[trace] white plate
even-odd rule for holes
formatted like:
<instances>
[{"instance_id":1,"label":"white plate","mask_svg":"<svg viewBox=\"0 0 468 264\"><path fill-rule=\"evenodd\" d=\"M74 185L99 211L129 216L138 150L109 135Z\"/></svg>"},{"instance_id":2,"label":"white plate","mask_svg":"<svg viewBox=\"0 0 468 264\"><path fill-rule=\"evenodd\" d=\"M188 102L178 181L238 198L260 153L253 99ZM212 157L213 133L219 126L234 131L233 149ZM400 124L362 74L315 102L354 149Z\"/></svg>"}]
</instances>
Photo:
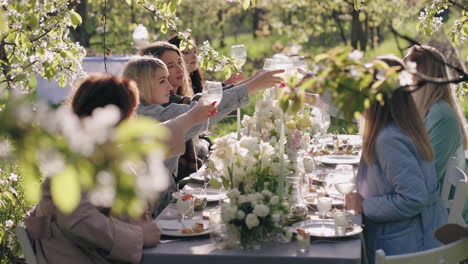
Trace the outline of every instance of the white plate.
<instances>
[{"instance_id":1,"label":"white plate","mask_svg":"<svg viewBox=\"0 0 468 264\"><path fill-rule=\"evenodd\" d=\"M203 220L189 219L185 219L183 222L186 228L192 228L196 221L197 222L201 222L203 223L206 230L204 232L189 234L182 234L181 231L183 227L177 218L172 220L159 220L157 221L161 229L161 234L164 235L178 237L191 237L205 235L210 233L210 225L209 221Z\"/></svg>"},{"instance_id":2,"label":"white plate","mask_svg":"<svg viewBox=\"0 0 468 264\"><path fill-rule=\"evenodd\" d=\"M204 182L205 178L205 174L204 171L200 170L198 171L193 173L189 175L190 178L194 180Z\"/></svg>"},{"instance_id":3,"label":"white plate","mask_svg":"<svg viewBox=\"0 0 468 264\"><path fill-rule=\"evenodd\" d=\"M361 148L362 146L362 137L358 135L349 135L343 134L341 135L337 135L339 140L341 141L345 139L347 139L349 143L349 144L353 145L354 148ZM333 138L332 136L328 136L328 137L322 139L321 142L328 145L333 145Z\"/></svg>"},{"instance_id":4,"label":"white plate","mask_svg":"<svg viewBox=\"0 0 468 264\"><path fill-rule=\"evenodd\" d=\"M309 193L305 198L304 196L304 200L307 204L314 205L316 206L318 200L317 193ZM329 197L332 198L332 205L335 206L339 205L343 205L343 199L333 195Z\"/></svg>"},{"instance_id":5,"label":"white plate","mask_svg":"<svg viewBox=\"0 0 468 264\"><path fill-rule=\"evenodd\" d=\"M339 164L358 164L360 161L360 156L358 155L324 155L322 156L317 156L316 155L315 160L324 164L336 165Z\"/></svg>"},{"instance_id":6,"label":"white plate","mask_svg":"<svg viewBox=\"0 0 468 264\"><path fill-rule=\"evenodd\" d=\"M335 231L335 227L333 223L333 220L329 221L325 221L322 229L322 220L307 220L305 221L299 222L292 225L291 231L297 233L296 228L301 228L303 229L312 236L317 237L344 237L353 236L362 232L363 230L361 226L357 225L351 225L347 228L353 228L350 230L346 230L344 234L339 234Z\"/></svg>"},{"instance_id":7,"label":"white plate","mask_svg":"<svg viewBox=\"0 0 468 264\"><path fill-rule=\"evenodd\" d=\"M223 200L227 198L227 194L225 191L221 194L219 194L219 190L213 189L208 189L208 188L205 190L207 194L207 201L209 202L213 202L218 201L221 199Z\"/></svg>"}]
</instances>

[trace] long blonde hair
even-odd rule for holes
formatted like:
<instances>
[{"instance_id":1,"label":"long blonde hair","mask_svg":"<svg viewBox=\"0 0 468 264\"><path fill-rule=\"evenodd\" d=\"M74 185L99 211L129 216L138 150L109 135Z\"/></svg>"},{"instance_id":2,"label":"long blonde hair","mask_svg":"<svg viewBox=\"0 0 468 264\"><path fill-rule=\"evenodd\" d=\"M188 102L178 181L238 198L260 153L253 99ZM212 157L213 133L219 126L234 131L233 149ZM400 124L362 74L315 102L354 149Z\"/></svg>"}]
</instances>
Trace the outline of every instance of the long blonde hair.
<instances>
[{"instance_id":1,"label":"long blonde hair","mask_svg":"<svg viewBox=\"0 0 468 264\"><path fill-rule=\"evenodd\" d=\"M430 142L430 138L425 130L423 122L418 112L410 92L403 89L396 89L392 94L384 95L384 105L377 102L373 103L364 113L363 142L363 154L364 158L369 165L375 163L374 156L374 151L377 137L379 133L384 127L393 122L402 132L412 140L420 154L423 160L434 160L434 151ZM402 60L392 56L382 56L376 58L385 62L390 66L400 66L402 71L405 68Z\"/></svg>"},{"instance_id":2,"label":"long blonde hair","mask_svg":"<svg viewBox=\"0 0 468 264\"><path fill-rule=\"evenodd\" d=\"M427 83L417 91L419 100L416 100L416 105L423 119L434 103L443 100L450 105L457 117L462 133L464 149L468 149L468 137L465 128L467 122L465 118L461 107L454 93L453 85L449 84L445 84ZM409 48L407 55L404 59L406 61L411 61L416 63L418 72L430 77L440 78L446 80L451 79L446 65L444 56L435 48L428 46L420 46L416 45Z\"/></svg>"},{"instance_id":3,"label":"long blonde hair","mask_svg":"<svg viewBox=\"0 0 468 264\"><path fill-rule=\"evenodd\" d=\"M140 101L148 105L151 102L152 94L153 93L152 88L156 83L154 79L157 71L166 68L166 65L159 59L153 57L147 56L132 58L126 65L123 72L123 77L135 81L137 84L137 86L140 93Z\"/></svg>"},{"instance_id":4,"label":"long blonde hair","mask_svg":"<svg viewBox=\"0 0 468 264\"><path fill-rule=\"evenodd\" d=\"M174 87L177 89L176 92L177 95L186 96L193 96L193 90L190 83L189 78L188 70L187 70L185 61L180 50L174 45L168 42L163 41L159 41L148 45L144 47L139 50L139 54L142 56L152 56L156 58L160 58L166 51L173 51L177 53L182 61L183 75L183 83L181 87Z\"/></svg>"}]
</instances>

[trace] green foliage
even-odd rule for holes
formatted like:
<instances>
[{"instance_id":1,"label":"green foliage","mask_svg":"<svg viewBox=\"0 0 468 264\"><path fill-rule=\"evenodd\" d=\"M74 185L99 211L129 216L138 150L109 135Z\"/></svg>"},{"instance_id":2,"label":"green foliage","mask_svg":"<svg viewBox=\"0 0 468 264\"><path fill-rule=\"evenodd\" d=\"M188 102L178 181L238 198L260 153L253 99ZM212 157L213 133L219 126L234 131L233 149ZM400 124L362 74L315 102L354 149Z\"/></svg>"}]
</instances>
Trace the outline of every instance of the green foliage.
<instances>
[{"instance_id":1,"label":"green foliage","mask_svg":"<svg viewBox=\"0 0 468 264\"><path fill-rule=\"evenodd\" d=\"M468 36L468 6L465 0L461 4L454 1L444 0L427 1L432 3L429 6L425 7L424 10L420 12L419 17L420 22L417 27L418 30L423 32L427 36L431 36L436 32L440 30L443 24L443 19L441 15L443 13L450 9L450 14L457 14L458 18L454 20L453 24L450 29L448 34L453 44L456 46L462 45Z\"/></svg>"},{"instance_id":2,"label":"green foliage","mask_svg":"<svg viewBox=\"0 0 468 264\"><path fill-rule=\"evenodd\" d=\"M0 88L13 89L23 92L23 93L35 88L32 75L37 74L47 79L58 78L61 84L75 79L81 73L81 60L84 55L84 50L77 44L72 42L68 36L70 27L75 27L81 22L81 18L73 9L75 4L69 1L63 0L49 1L45 3L41 1L28 0L26 1L4 1L0 15L0 61L2 65L0 69Z\"/></svg>"},{"instance_id":3,"label":"green foliage","mask_svg":"<svg viewBox=\"0 0 468 264\"><path fill-rule=\"evenodd\" d=\"M33 204L27 202L24 197L25 192L23 188L24 182L19 169L7 160L3 159L0 166L0 264L21 263L25 263L23 259L18 258L22 251L16 239L15 232L15 228L18 224L23 222L23 217L32 206Z\"/></svg>"}]
</instances>

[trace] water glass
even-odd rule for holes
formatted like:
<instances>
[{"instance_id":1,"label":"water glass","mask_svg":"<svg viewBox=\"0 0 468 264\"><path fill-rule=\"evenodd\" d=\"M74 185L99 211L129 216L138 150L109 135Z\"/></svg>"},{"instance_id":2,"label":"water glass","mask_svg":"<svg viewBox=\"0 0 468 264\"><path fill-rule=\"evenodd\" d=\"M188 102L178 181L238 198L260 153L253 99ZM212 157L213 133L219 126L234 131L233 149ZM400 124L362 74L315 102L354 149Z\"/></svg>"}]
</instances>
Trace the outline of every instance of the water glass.
<instances>
[{"instance_id":1,"label":"water glass","mask_svg":"<svg viewBox=\"0 0 468 264\"><path fill-rule=\"evenodd\" d=\"M307 233L298 233L297 236L297 241L298 251L301 253L305 253L309 251L310 245L310 235Z\"/></svg>"}]
</instances>

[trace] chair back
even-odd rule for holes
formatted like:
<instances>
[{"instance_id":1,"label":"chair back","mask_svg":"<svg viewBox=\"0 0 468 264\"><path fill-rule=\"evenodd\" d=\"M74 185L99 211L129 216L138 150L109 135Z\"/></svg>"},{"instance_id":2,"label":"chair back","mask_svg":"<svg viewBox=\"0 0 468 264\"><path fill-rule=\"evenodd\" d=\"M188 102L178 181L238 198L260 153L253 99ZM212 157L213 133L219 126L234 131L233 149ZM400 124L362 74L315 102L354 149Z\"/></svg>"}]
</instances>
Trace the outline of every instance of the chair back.
<instances>
[{"instance_id":1,"label":"chair back","mask_svg":"<svg viewBox=\"0 0 468 264\"><path fill-rule=\"evenodd\" d=\"M459 174L463 174L464 178L463 180L460 180L456 186L454 198L451 202L450 210L448 218L448 223L459 224L463 226L465 225L465 221L463 217L463 212L465 204L468 199L468 181L467 176L461 169L457 168Z\"/></svg>"},{"instance_id":2,"label":"chair back","mask_svg":"<svg viewBox=\"0 0 468 264\"><path fill-rule=\"evenodd\" d=\"M33 245L33 241L31 239L27 230L24 226L19 226L19 224L16 228L16 233L18 241L23 251L23 254L27 264L37 264L36 260L35 253Z\"/></svg>"},{"instance_id":3,"label":"chair back","mask_svg":"<svg viewBox=\"0 0 468 264\"><path fill-rule=\"evenodd\" d=\"M436 248L420 252L398 255L390 256L386 256L384 251L380 249L376 251L375 264L399 264L403 263L408 264L455 264L468 259L468 238L463 238L465 239L455 241L455 242Z\"/></svg>"},{"instance_id":4,"label":"chair back","mask_svg":"<svg viewBox=\"0 0 468 264\"><path fill-rule=\"evenodd\" d=\"M460 180L467 180L467 178L466 174L462 170L457 167L457 161L455 157L451 157L447 162L447 163L444 180L440 197L444 205L449 210L452 206L453 201L451 200L450 199L450 194L452 189L455 188Z\"/></svg>"}]
</instances>

